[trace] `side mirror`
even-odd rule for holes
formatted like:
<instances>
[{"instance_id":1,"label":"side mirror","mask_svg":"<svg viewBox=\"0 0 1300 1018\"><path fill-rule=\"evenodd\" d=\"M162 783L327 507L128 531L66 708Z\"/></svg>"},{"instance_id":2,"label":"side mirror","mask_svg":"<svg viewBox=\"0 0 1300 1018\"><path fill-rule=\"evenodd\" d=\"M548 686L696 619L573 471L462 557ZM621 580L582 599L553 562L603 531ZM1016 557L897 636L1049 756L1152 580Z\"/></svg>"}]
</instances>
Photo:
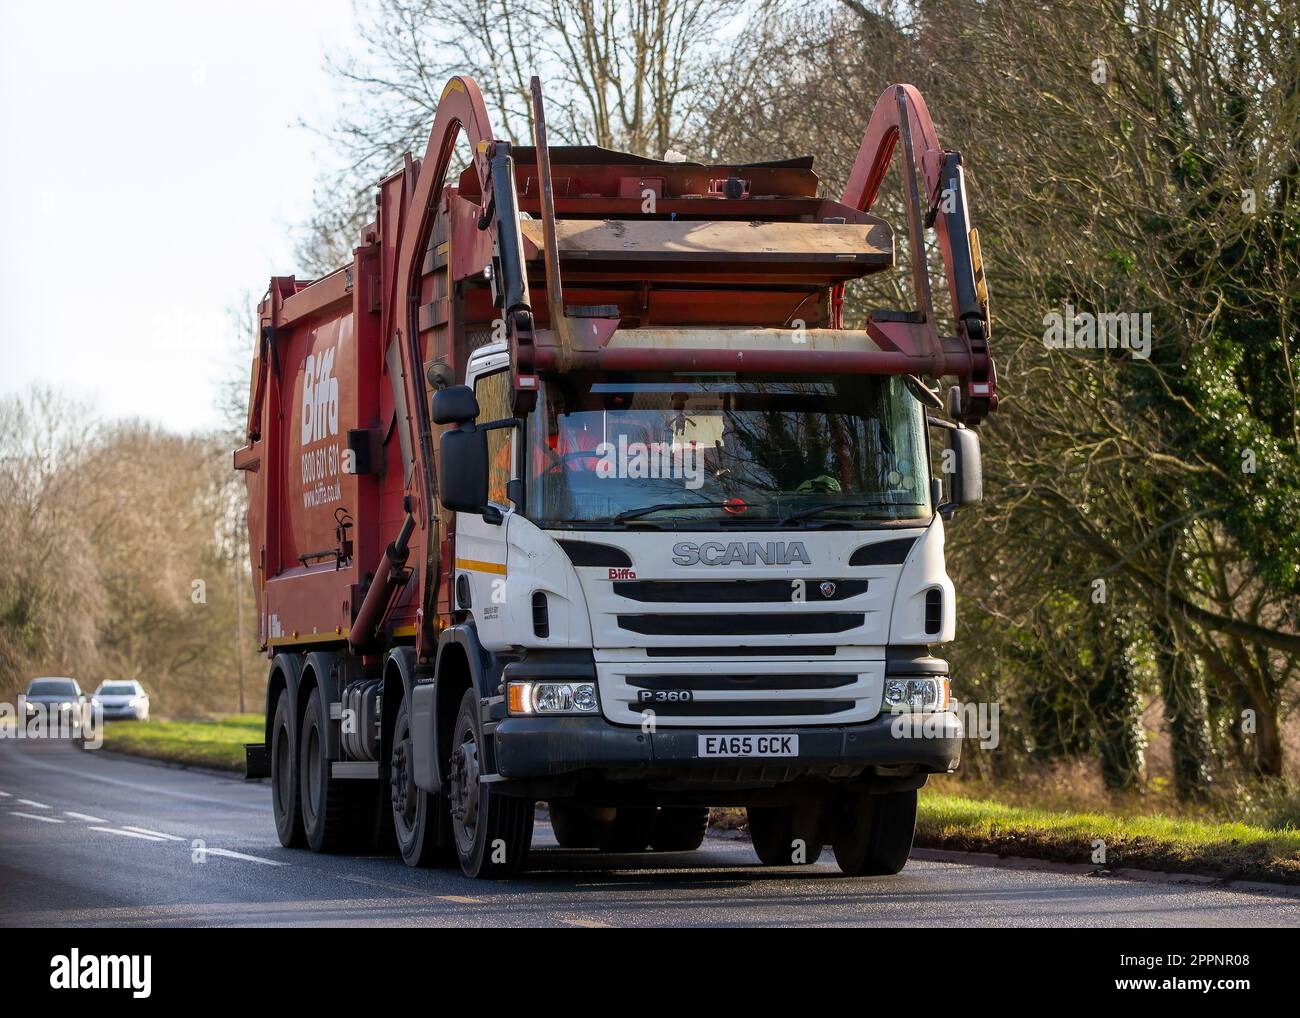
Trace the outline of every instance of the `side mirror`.
<instances>
[{"instance_id":1,"label":"side mirror","mask_svg":"<svg viewBox=\"0 0 1300 1018\"><path fill-rule=\"evenodd\" d=\"M451 424L462 425L476 420L480 411L474 392L468 385L456 385L439 390L434 394L431 405L431 417L434 424Z\"/></svg>"},{"instance_id":2,"label":"side mirror","mask_svg":"<svg viewBox=\"0 0 1300 1018\"><path fill-rule=\"evenodd\" d=\"M982 500L982 462L980 441L977 432L959 426L949 431L949 447L953 452L952 506L975 504Z\"/></svg>"},{"instance_id":3,"label":"side mirror","mask_svg":"<svg viewBox=\"0 0 1300 1018\"><path fill-rule=\"evenodd\" d=\"M488 504L488 456L486 432L470 423L445 432L440 439L440 458L438 474L439 498L443 506L453 511L483 513ZM455 389L448 389L436 394L435 405L438 397L451 393ZM469 400L474 401L473 393L466 387L457 387L469 392ZM446 423L438 420L436 409L434 415L435 422Z\"/></svg>"}]
</instances>

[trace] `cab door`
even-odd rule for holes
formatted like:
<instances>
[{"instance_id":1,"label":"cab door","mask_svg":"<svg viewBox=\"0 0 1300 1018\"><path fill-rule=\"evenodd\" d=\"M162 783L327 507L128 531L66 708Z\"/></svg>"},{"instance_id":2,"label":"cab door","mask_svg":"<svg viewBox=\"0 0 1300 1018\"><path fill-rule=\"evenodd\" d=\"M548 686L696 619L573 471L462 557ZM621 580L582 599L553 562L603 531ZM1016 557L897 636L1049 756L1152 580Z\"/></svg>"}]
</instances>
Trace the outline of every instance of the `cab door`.
<instances>
[{"instance_id":1,"label":"cab door","mask_svg":"<svg viewBox=\"0 0 1300 1018\"><path fill-rule=\"evenodd\" d=\"M507 484L517 476L518 432L516 428L500 428L487 432L489 470L488 501L502 513L501 523L487 523L480 514L460 512L456 514L455 562L457 607L468 610L474 619L481 644L488 650L505 650L511 643L506 632L507 534L515 508L507 495ZM470 380L479 406L479 424L511 417L508 354L502 353L484 359L472 367Z\"/></svg>"}]
</instances>

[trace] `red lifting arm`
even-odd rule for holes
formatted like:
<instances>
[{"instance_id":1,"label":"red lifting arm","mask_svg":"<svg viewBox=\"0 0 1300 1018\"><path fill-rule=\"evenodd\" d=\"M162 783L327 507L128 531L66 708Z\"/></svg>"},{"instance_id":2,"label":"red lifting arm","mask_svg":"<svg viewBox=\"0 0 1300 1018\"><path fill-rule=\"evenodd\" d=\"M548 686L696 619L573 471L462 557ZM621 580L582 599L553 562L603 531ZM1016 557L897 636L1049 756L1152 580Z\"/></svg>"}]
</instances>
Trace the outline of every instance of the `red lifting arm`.
<instances>
[{"instance_id":1,"label":"red lifting arm","mask_svg":"<svg viewBox=\"0 0 1300 1018\"><path fill-rule=\"evenodd\" d=\"M912 85L900 84L891 86L878 98L841 202L862 211L871 211L900 138L904 156L904 185L914 289L918 306L917 312L874 312L866 328L881 348L915 356L942 356L944 345L936 329L924 239L924 226L934 225L947 276L958 337L968 353L968 370L960 376L962 397L961 416L966 424L976 424L997 407L996 372L988 349L989 323L988 298L976 231L970 228L960 153L942 149L923 98ZM832 296L836 327L842 327L843 289L840 285ZM918 162L926 186L924 213L917 185Z\"/></svg>"},{"instance_id":2,"label":"red lifting arm","mask_svg":"<svg viewBox=\"0 0 1300 1018\"><path fill-rule=\"evenodd\" d=\"M397 425L408 430L414 462L410 480L408 516L397 541L389 546L368 589L348 641L360 653L372 643L390 611L395 590L406 581L406 543L418 518L423 520L431 568L425 578L424 604L436 604L441 540L438 520L432 427L423 374L423 354L420 348L418 318L422 260L441 200L446 172L461 130L466 132L484 194L489 193L489 159L494 140L482 93L471 79L457 76L449 80L440 97L426 152L403 208L395 283L388 306L396 309L385 322L386 335L399 347L408 418ZM417 652L429 653L430 619L424 618L417 637Z\"/></svg>"}]
</instances>

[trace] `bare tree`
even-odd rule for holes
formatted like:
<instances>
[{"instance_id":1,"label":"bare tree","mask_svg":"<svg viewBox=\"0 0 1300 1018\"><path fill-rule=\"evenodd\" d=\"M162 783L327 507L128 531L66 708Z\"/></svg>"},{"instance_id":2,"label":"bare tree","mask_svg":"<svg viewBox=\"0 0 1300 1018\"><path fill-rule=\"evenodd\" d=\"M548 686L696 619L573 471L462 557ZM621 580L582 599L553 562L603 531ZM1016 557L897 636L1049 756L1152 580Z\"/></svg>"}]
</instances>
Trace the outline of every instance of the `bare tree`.
<instances>
[{"instance_id":1,"label":"bare tree","mask_svg":"<svg viewBox=\"0 0 1300 1018\"><path fill-rule=\"evenodd\" d=\"M593 144L661 157L681 139L686 124L710 104L721 100L703 86L712 79L712 65L729 58L719 38L744 11L742 0L382 0L375 8L357 8L360 54L330 65L346 99L338 121L321 132L340 160L338 169L324 179L318 193L318 212L306 226L298 254L312 272L334 269L356 241L362 224L374 213L368 202L375 181L400 165L404 152L422 153L444 84L453 74L468 74L479 83L501 136L522 145L531 141L532 117L528 83L531 74L541 75L546 90L552 143Z\"/></svg>"}]
</instances>

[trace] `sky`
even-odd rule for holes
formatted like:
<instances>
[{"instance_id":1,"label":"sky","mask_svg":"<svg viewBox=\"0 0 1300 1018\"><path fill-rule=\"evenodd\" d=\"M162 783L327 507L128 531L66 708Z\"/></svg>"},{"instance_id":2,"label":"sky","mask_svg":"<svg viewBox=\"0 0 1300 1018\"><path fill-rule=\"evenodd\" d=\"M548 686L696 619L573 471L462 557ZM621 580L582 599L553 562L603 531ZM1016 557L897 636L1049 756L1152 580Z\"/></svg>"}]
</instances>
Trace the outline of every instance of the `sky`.
<instances>
[{"instance_id":1,"label":"sky","mask_svg":"<svg viewBox=\"0 0 1300 1018\"><path fill-rule=\"evenodd\" d=\"M314 186L328 153L322 140L298 123L328 125L337 95L323 65L327 55L348 47L353 17L349 0L223 0L217 4L139 0L105 3L0 1L0 396L47 384L93 404L103 418L142 417L176 431L192 432L222 425L216 405L220 385L241 362L229 310L263 294L270 276L295 272L292 229L310 214Z\"/></svg>"}]
</instances>

